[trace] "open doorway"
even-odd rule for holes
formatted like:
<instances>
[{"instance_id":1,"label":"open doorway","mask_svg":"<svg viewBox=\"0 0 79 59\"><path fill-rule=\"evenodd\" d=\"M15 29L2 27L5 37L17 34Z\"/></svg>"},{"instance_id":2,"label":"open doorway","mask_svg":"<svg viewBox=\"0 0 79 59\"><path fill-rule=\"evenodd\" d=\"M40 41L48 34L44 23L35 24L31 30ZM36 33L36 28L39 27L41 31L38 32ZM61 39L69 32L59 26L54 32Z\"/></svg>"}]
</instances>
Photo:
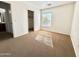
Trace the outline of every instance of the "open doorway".
<instances>
[{"instance_id":1,"label":"open doorway","mask_svg":"<svg viewBox=\"0 0 79 59\"><path fill-rule=\"evenodd\" d=\"M28 10L28 28L29 32L34 31L34 11Z\"/></svg>"},{"instance_id":2,"label":"open doorway","mask_svg":"<svg viewBox=\"0 0 79 59\"><path fill-rule=\"evenodd\" d=\"M12 24L11 13L11 8L9 3L7 3L0 1L0 40L2 40L8 38L12 38L13 36Z\"/></svg>"}]
</instances>

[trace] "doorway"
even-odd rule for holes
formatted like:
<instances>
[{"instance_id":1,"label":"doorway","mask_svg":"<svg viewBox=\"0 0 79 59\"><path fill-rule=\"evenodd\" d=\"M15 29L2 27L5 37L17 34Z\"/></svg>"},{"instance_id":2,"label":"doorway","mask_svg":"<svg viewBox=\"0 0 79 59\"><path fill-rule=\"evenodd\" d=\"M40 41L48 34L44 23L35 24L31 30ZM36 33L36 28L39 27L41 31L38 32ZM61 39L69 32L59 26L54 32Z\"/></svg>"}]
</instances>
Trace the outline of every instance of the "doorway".
<instances>
[{"instance_id":1,"label":"doorway","mask_svg":"<svg viewBox=\"0 0 79 59\"><path fill-rule=\"evenodd\" d=\"M13 37L12 22L11 13L11 5L8 3L0 1L0 39L2 39L6 38L4 39L8 38Z\"/></svg>"},{"instance_id":2,"label":"doorway","mask_svg":"<svg viewBox=\"0 0 79 59\"><path fill-rule=\"evenodd\" d=\"M34 11L28 10L28 28L29 32L34 31Z\"/></svg>"}]
</instances>

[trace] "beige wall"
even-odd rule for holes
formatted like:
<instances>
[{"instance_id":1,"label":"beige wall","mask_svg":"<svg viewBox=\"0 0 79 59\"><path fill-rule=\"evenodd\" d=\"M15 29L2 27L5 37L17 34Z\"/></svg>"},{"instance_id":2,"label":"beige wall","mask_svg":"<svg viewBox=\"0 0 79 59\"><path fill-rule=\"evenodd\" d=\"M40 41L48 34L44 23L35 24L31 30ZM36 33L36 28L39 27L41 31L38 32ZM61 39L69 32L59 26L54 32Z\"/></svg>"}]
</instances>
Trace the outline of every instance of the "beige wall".
<instances>
[{"instance_id":1,"label":"beige wall","mask_svg":"<svg viewBox=\"0 0 79 59\"><path fill-rule=\"evenodd\" d=\"M74 3L69 3L71 4L61 5L63 6L54 7L49 9L45 9L41 11L44 12L51 12L53 16L52 17L52 22L51 26L46 28L47 27L44 28L43 26L42 28L49 31L56 32L64 34L68 34L69 36L71 29L72 20L74 8Z\"/></svg>"}]
</instances>

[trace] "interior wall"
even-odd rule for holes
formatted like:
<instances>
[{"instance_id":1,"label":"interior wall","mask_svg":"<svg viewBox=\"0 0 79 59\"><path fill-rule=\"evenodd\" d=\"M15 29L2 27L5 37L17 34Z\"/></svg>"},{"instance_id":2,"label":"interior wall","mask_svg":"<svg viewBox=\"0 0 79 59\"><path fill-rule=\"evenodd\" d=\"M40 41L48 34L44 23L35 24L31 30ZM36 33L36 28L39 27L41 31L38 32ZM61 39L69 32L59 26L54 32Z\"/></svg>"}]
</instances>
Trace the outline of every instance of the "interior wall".
<instances>
[{"instance_id":1,"label":"interior wall","mask_svg":"<svg viewBox=\"0 0 79 59\"><path fill-rule=\"evenodd\" d=\"M49 9L45 9L41 11L41 13L44 12L51 12L52 14L51 26L49 27L41 27L41 28L49 31L56 32L69 35L71 31L71 27L73 14L74 8L74 3L69 3L71 4L61 5L63 6L54 7Z\"/></svg>"},{"instance_id":2,"label":"interior wall","mask_svg":"<svg viewBox=\"0 0 79 59\"><path fill-rule=\"evenodd\" d=\"M38 30L40 26L39 24L41 23L39 23L40 19L39 21L39 15L38 17L39 13L38 15L39 11L36 9L34 8L36 7L28 3L20 2L8 2L11 3L11 7L12 17L13 29L14 37L22 36L23 35L28 33L28 10L34 11L34 31ZM37 22L37 20L38 20L38 21Z\"/></svg>"},{"instance_id":3,"label":"interior wall","mask_svg":"<svg viewBox=\"0 0 79 59\"><path fill-rule=\"evenodd\" d=\"M72 25L71 34L71 38L74 48L75 52L77 57L79 57L79 2L76 2L74 13L74 15Z\"/></svg>"},{"instance_id":4,"label":"interior wall","mask_svg":"<svg viewBox=\"0 0 79 59\"><path fill-rule=\"evenodd\" d=\"M26 3L28 7L26 7L30 10L34 11L34 31L36 31L40 30L40 9L37 8L37 6L32 4L33 3L25 2L25 5Z\"/></svg>"},{"instance_id":5,"label":"interior wall","mask_svg":"<svg viewBox=\"0 0 79 59\"><path fill-rule=\"evenodd\" d=\"M41 18L40 11L38 8L36 11L35 9L34 18L34 31L36 31L40 30L40 18L41 20L40 16Z\"/></svg>"},{"instance_id":6,"label":"interior wall","mask_svg":"<svg viewBox=\"0 0 79 59\"><path fill-rule=\"evenodd\" d=\"M23 6L25 5L23 5L19 2L12 2L11 5L12 19L13 25L13 29L14 37L17 37L25 34L28 33L28 21L27 16L28 18L27 13L27 9Z\"/></svg>"}]
</instances>

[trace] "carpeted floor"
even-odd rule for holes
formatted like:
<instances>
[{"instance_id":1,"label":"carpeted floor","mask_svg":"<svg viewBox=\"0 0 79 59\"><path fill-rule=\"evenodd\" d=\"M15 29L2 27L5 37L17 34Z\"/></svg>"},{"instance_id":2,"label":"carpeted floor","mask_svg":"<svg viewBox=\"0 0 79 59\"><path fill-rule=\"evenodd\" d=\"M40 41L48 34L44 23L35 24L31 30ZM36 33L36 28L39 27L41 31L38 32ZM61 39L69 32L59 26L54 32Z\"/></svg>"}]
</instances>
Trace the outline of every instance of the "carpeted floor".
<instances>
[{"instance_id":1,"label":"carpeted floor","mask_svg":"<svg viewBox=\"0 0 79 59\"><path fill-rule=\"evenodd\" d=\"M38 35L40 31L35 31L37 32L31 32L27 34L16 38L12 38L8 37L8 39L6 36L8 35L9 37L9 35L4 33L4 35L1 35L0 33L0 56L8 56L13 57L11 56L18 57L74 57L75 55L71 40L69 36L67 35L60 34L56 33L51 33L53 45L53 48L42 43L37 41L36 39L35 41L36 36ZM4 39L5 36L6 38ZM43 33L44 35L44 32ZM46 36L46 33L45 34Z\"/></svg>"}]
</instances>

